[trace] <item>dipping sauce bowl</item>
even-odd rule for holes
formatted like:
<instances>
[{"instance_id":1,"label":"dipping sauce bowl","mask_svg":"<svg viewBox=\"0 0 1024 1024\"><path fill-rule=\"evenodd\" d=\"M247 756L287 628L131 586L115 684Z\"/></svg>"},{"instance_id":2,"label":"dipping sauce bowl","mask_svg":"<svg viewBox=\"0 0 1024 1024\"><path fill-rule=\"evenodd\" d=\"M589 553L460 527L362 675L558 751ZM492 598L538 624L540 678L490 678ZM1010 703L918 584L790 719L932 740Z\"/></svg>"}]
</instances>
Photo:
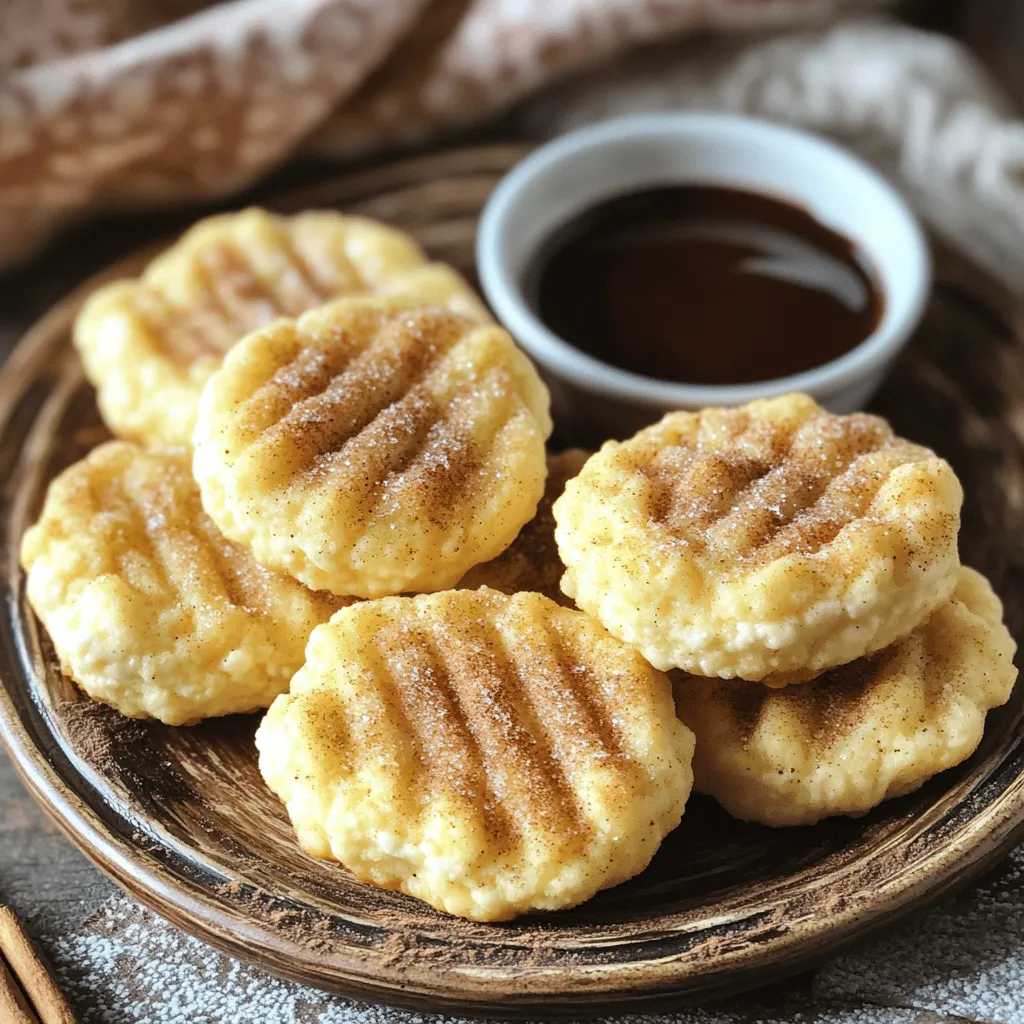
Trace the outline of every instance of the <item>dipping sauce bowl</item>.
<instances>
[{"instance_id":1,"label":"dipping sauce bowl","mask_svg":"<svg viewBox=\"0 0 1024 1024\"><path fill-rule=\"evenodd\" d=\"M555 416L574 443L626 436L670 410L735 404L792 391L807 391L830 410L845 413L865 406L920 320L931 285L931 260L924 233L905 201L878 173L844 149L813 135L751 118L714 114L653 114L612 120L563 136L537 149L501 180L484 209L478 233L477 259L480 282L496 315L538 365L551 390ZM760 194L802 209L855 247L872 273L881 296L881 311L873 331L845 354L798 373L748 383L702 384L647 376L598 359L558 336L541 320L529 291L531 278L551 239L583 212L611 198L660 187L682 185L727 188ZM688 343L685 314L678 323L679 345Z\"/></svg>"}]
</instances>

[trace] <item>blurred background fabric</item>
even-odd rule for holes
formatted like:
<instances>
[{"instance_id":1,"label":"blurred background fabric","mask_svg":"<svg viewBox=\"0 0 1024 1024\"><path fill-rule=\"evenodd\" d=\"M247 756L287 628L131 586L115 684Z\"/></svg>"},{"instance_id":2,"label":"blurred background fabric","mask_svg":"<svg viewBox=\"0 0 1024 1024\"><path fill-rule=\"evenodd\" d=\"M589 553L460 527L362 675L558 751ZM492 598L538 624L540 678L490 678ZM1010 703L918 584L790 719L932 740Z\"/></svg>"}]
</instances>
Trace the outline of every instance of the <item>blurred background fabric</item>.
<instances>
[{"instance_id":1,"label":"blurred background fabric","mask_svg":"<svg viewBox=\"0 0 1024 1024\"><path fill-rule=\"evenodd\" d=\"M824 20L865 3L854 0L308 0L242 0L213 4L192 0L5 0L0 5L0 266L27 255L62 225L84 212L226 195L250 184L301 149L334 156L352 156L481 120L554 78L645 42L669 39L700 29L754 29Z\"/></svg>"},{"instance_id":2,"label":"blurred background fabric","mask_svg":"<svg viewBox=\"0 0 1024 1024\"><path fill-rule=\"evenodd\" d=\"M505 112L521 101L511 124L519 133L546 135L613 114L652 109L714 108L749 112L827 133L858 150L898 183L930 223L1011 284L1024 289L1024 125L1014 119L1008 101L959 41L904 25L882 0L236 0L1 0L0 5L0 268L31 254L64 225L89 213L218 198L240 191L291 159L347 160L439 139ZM970 0L964 14L976 36L987 38L991 66L1019 67L1024 43L1024 4L1018 0Z\"/></svg>"}]
</instances>

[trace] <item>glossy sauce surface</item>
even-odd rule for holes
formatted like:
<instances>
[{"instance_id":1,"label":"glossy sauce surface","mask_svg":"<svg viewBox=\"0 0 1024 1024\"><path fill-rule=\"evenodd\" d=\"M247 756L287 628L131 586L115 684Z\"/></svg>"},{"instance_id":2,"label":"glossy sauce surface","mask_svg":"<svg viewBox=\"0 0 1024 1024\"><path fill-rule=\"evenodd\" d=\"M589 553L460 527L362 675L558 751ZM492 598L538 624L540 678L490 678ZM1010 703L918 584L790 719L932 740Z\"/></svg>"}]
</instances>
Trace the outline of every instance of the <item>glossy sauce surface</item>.
<instances>
[{"instance_id":1,"label":"glossy sauce surface","mask_svg":"<svg viewBox=\"0 0 1024 1024\"><path fill-rule=\"evenodd\" d=\"M874 332L883 312L883 298L871 271L853 244L800 208L766 195L709 186L666 186L620 196L595 205L556 231L541 249L524 282L526 295L545 324L565 341L607 363L648 376L687 383L724 384L756 382L805 371L842 356Z\"/></svg>"}]
</instances>

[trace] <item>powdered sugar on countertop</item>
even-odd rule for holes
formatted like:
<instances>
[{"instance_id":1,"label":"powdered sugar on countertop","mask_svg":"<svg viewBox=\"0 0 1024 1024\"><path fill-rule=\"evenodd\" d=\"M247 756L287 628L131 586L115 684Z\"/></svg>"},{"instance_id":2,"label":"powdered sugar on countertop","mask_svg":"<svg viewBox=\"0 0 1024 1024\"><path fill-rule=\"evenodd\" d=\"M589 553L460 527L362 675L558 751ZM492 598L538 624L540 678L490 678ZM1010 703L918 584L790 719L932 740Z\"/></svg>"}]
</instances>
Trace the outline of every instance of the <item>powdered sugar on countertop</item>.
<instances>
[{"instance_id":1,"label":"powdered sugar on countertop","mask_svg":"<svg viewBox=\"0 0 1024 1024\"><path fill-rule=\"evenodd\" d=\"M673 1014L623 1018L624 1024L781 1024L798 1020L816 1024L928 1024L959 1018L1006 1024L1024 1024L1024 849L1019 848L981 884L894 931L889 937L866 945L823 966L810 987L795 982L792 996L778 986L762 1001L755 996ZM457 1020L347 1001L299 984L284 981L233 960L181 932L127 898L116 895L75 932L46 942L61 984L81 1014L82 1024L436 1024Z\"/></svg>"},{"instance_id":2,"label":"powdered sugar on countertop","mask_svg":"<svg viewBox=\"0 0 1024 1024\"><path fill-rule=\"evenodd\" d=\"M826 1000L868 998L874 1001L904 1005L983 1021L1024 1022L1024 846L1017 848L979 887L969 890L894 931L888 938L869 944L824 966L815 979L814 996Z\"/></svg>"}]
</instances>

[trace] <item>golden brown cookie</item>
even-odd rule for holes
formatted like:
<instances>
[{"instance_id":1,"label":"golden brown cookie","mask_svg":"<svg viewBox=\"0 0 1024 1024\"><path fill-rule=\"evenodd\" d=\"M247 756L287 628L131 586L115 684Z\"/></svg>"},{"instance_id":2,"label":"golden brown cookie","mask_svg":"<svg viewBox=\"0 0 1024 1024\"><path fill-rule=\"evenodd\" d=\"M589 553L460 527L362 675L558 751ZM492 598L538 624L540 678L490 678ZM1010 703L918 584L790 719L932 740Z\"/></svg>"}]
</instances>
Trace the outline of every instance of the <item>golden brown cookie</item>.
<instances>
[{"instance_id":1,"label":"golden brown cookie","mask_svg":"<svg viewBox=\"0 0 1024 1024\"><path fill-rule=\"evenodd\" d=\"M257 732L261 771L271 789L285 802L302 848L316 857L337 859L363 880L421 898L440 910L481 921L505 920L526 912L571 906L638 873L647 865L665 834L678 824L690 790L693 737L674 715L670 682L588 616L529 593L510 596L486 588L362 602L339 613L311 636L305 665L294 679L289 693L275 701Z\"/></svg>"},{"instance_id":2,"label":"golden brown cookie","mask_svg":"<svg viewBox=\"0 0 1024 1024\"><path fill-rule=\"evenodd\" d=\"M554 536L555 524L552 509L553 502L563 493L567 481L578 474L592 453L581 449L572 449L549 455L547 461L548 472L545 490L533 519L524 526L510 546L499 556L471 569L458 584L459 589L474 589L481 586L487 586L507 594L529 591L537 592L563 605L572 606L572 602L560 590L560 581L565 569L559 557Z\"/></svg>"},{"instance_id":3,"label":"golden brown cookie","mask_svg":"<svg viewBox=\"0 0 1024 1024\"><path fill-rule=\"evenodd\" d=\"M409 309L397 300L345 300L252 334L234 348L204 391L196 432L194 470L207 511L227 536L251 547L260 564L290 573L311 587L364 597L450 588L474 565L498 555L532 516L543 491L546 470L544 442L551 430L547 392L532 366L505 331L435 309Z\"/></svg>"},{"instance_id":4,"label":"golden brown cookie","mask_svg":"<svg viewBox=\"0 0 1024 1024\"><path fill-rule=\"evenodd\" d=\"M402 295L411 303L441 306L484 323L490 320L485 308L462 278L449 266L431 263L413 240L400 231L369 219L318 210L286 218L254 208L201 220L145 269L138 279L117 281L96 291L85 304L75 323L74 338L106 423L118 435L152 445L189 445L201 389L236 340L281 316L295 316L343 295L366 294Z\"/></svg>"},{"instance_id":5,"label":"golden brown cookie","mask_svg":"<svg viewBox=\"0 0 1024 1024\"><path fill-rule=\"evenodd\" d=\"M48 631L65 673L94 699L110 705L129 717L152 717L173 725L193 723L204 718L264 708L287 687L291 676L302 664L305 644L312 629L329 618L342 602L333 596L312 593L291 578L262 569L245 549L224 539L203 511L186 452L148 452L130 443L110 441L52 481L38 522L25 533L21 550L29 600Z\"/></svg>"},{"instance_id":6,"label":"golden brown cookie","mask_svg":"<svg viewBox=\"0 0 1024 1024\"><path fill-rule=\"evenodd\" d=\"M968 758L981 740L987 710L1007 701L1018 674L1012 662L1016 646L1002 621L1002 606L985 578L963 566L954 593L925 623L881 652L831 670L809 682L776 691L752 682L731 682L674 674L677 710L696 735L695 788L716 798L735 817L775 826L809 824L830 815L862 815L883 800L915 790L931 776Z\"/></svg>"},{"instance_id":7,"label":"golden brown cookie","mask_svg":"<svg viewBox=\"0 0 1024 1024\"><path fill-rule=\"evenodd\" d=\"M672 413L623 444L608 442L569 485L554 507L558 551L567 568L561 587L581 608L597 616L612 633L634 645L659 669L678 667L701 675L785 681L787 674L819 671L878 650L911 630L948 597L955 583L961 487L950 465L925 448L896 437L884 419L868 415L837 416L824 411L809 396L795 394L734 408Z\"/></svg>"}]
</instances>

